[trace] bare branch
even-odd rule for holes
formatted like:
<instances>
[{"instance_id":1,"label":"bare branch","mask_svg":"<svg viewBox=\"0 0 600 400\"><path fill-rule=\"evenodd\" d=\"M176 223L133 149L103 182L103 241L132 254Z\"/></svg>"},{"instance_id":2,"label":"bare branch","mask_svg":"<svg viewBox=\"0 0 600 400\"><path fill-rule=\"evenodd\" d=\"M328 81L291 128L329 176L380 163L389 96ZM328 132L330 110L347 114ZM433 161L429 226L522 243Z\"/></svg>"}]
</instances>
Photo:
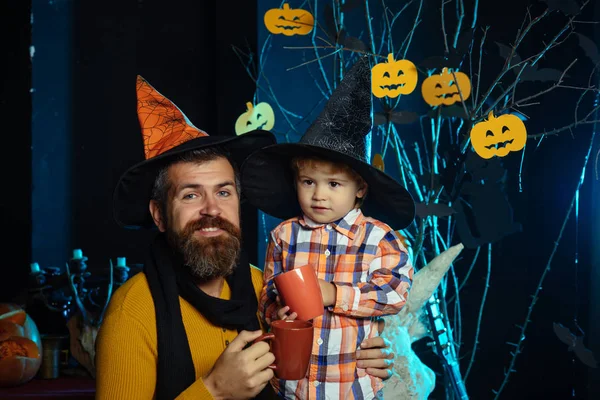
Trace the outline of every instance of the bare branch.
<instances>
[{"instance_id":1,"label":"bare branch","mask_svg":"<svg viewBox=\"0 0 600 400\"><path fill-rule=\"evenodd\" d=\"M530 322L534 307L538 299L546 277L549 272L557 250L568 222L581 186L583 182L583 178L594 142L595 132L593 132L591 136L590 146L584 160L582 171L569 208L564 220L545 268L538 282L536 289L532 298L523 324L520 331L518 340L515 345L515 349L508 368L504 374L504 378L499 389L493 393L495 393L494 399L498 399L500 394L508 382L509 377L515 370L516 360L522 349L523 343L526 337L525 333Z\"/></svg>"},{"instance_id":2,"label":"bare branch","mask_svg":"<svg viewBox=\"0 0 600 400\"><path fill-rule=\"evenodd\" d=\"M453 44L453 48L455 48L456 49L458 41L460 34L460 32L465 14L464 4L463 0L456 0L458 1L457 6L460 9L458 19L457 26L455 32Z\"/></svg>"},{"instance_id":3,"label":"bare branch","mask_svg":"<svg viewBox=\"0 0 600 400\"><path fill-rule=\"evenodd\" d=\"M402 48L404 48L404 53L403 51L402 59L405 59L412 40L412 38L417 27L420 23L420 17L424 0L419 0L419 7L417 13L415 17L415 21L409 33L403 42L401 46L399 51L402 52ZM398 59L398 55L394 58Z\"/></svg>"},{"instance_id":4,"label":"bare branch","mask_svg":"<svg viewBox=\"0 0 600 400\"><path fill-rule=\"evenodd\" d=\"M448 44L447 35L445 24L445 11L444 13L445 8L445 4L449 3L452 0L441 0L441 6L440 10L441 14L441 23L444 42L445 49L445 53L448 54L449 52L449 48Z\"/></svg>"},{"instance_id":5,"label":"bare branch","mask_svg":"<svg viewBox=\"0 0 600 400\"><path fill-rule=\"evenodd\" d=\"M483 293L478 316L476 332L472 351L471 356L467 370L465 374L464 381L466 381L474 364L477 347L479 343L479 337L483 315L483 311L488 291L490 284L492 252L492 245L490 242L488 245L488 257L486 279L485 287Z\"/></svg>"}]
</instances>

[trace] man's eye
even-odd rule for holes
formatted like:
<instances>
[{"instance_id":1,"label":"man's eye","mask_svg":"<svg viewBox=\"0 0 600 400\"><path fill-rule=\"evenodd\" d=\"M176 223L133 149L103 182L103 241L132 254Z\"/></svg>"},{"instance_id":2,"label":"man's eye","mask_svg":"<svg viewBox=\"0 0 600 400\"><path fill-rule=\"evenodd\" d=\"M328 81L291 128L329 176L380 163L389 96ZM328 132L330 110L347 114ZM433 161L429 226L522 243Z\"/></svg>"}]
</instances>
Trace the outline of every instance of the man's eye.
<instances>
[{"instance_id":1,"label":"man's eye","mask_svg":"<svg viewBox=\"0 0 600 400\"><path fill-rule=\"evenodd\" d=\"M182 197L185 199L193 199L197 197L198 196L194 193L189 193L185 195Z\"/></svg>"},{"instance_id":2,"label":"man's eye","mask_svg":"<svg viewBox=\"0 0 600 400\"><path fill-rule=\"evenodd\" d=\"M228 191L219 191L218 194L219 196L224 197L228 197L232 194Z\"/></svg>"}]
</instances>

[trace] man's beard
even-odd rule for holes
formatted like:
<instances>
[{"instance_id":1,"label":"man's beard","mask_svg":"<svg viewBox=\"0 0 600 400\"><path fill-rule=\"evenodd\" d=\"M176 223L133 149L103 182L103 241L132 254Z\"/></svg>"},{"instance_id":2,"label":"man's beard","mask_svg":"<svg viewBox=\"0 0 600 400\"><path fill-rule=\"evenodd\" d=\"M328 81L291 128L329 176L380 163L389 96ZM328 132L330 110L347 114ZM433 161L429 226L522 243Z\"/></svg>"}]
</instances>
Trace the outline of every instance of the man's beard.
<instances>
[{"instance_id":1,"label":"man's beard","mask_svg":"<svg viewBox=\"0 0 600 400\"><path fill-rule=\"evenodd\" d=\"M181 232L174 231L172 226L168 226L168 240L183 257L185 267L197 283L220 277L226 277L232 273L236 265L241 246L241 234L240 229L221 217L209 217L205 216L198 220L189 222ZM213 227L222 229L225 233L212 237L199 237L195 235L196 230Z\"/></svg>"}]
</instances>

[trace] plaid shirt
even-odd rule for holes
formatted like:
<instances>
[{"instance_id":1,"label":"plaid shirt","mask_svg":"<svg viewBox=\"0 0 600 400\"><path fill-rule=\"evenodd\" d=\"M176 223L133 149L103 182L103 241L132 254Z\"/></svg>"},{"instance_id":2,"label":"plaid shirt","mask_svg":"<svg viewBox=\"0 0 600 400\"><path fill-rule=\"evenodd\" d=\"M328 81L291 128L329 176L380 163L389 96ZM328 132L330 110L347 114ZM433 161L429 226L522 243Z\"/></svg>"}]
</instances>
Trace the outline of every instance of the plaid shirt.
<instances>
[{"instance_id":1,"label":"plaid shirt","mask_svg":"<svg viewBox=\"0 0 600 400\"><path fill-rule=\"evenodd\" d=\"M310 366L306 379L299 381L285 381L274 378L273 385L280 395L290 399L373 399L383 386L381 379L366 374L365 369L356 367L356 351L364 339L378 336L377 324L374 317L398 313L405 303L407 294L412 282L413 268L400 236L385 223L365 216L358 209L350 211L342 220L328 224L318 224L305 217L296 217L283 222L272 231L267 251L264 272L264 286L260 295L259 314L268 324L276 319L279 306L275 300L277 294L272 279L274 275L308 264L314 267L319 278L336 285L337 292L335 306L326 307L323 315L312 320L315 330Z\"/></svg>"}]
</instances>

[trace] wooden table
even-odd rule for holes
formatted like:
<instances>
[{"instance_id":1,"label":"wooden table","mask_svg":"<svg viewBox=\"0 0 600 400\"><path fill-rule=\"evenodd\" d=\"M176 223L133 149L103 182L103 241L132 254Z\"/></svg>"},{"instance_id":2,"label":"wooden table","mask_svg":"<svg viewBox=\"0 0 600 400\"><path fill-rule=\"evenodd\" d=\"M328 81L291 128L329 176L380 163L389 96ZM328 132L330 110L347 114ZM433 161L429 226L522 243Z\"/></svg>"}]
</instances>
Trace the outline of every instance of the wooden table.
<instances>
[{"instance_id":1,"label":"wooden table","mask_svg":"<svg viewBox=\"0 0 600 400\"><path fill-rule=\"evenodd\" d=\"M79 399L86 400L95 398L95 380L90 378L66 377L60 377L56 379L43 379L35 378L25 384L16 387L4 388L0 388L0 399L4 400L43 399L53 398L74 400Z\"/></svg>"}]
</instances>

